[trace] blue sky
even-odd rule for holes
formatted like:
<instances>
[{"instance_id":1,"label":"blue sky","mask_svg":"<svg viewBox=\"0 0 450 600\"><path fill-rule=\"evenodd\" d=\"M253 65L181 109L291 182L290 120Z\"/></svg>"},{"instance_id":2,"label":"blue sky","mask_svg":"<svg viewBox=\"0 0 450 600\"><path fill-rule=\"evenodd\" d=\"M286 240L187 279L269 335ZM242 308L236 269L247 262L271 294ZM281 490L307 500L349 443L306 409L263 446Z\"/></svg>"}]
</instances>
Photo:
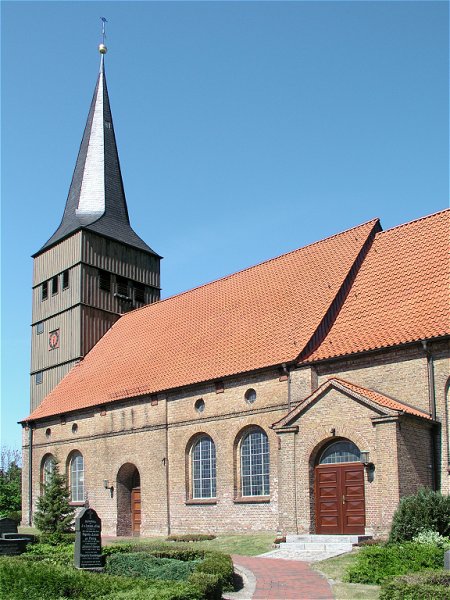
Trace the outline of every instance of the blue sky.
<instances>
[{"instance_id":1,"label":"blue sky","mask_svg":"<svg viewBox=\"0 0 450 600\"><path fill-rule=\"evenodd\" d=\"M28 415L32 255L50 237L60 222L98 70L101 16L108 18L106 72L130 217L135 230L152 248L165 257L162 266L163 298L349 228L379 215L384 229L448 207L448 3L438 2L103 2L2 2L2 364L2 443L19 448L21 433L16 421Z\"/></svg>"}]
</instances>

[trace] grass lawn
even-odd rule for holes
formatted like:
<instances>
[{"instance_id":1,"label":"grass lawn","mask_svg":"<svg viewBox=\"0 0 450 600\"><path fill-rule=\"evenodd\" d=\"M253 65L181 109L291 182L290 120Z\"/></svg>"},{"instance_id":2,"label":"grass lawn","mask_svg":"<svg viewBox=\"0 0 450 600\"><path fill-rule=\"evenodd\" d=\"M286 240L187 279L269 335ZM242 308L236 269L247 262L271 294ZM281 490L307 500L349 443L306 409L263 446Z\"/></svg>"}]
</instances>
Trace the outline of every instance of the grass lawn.
<instances>
[{"instance_id":1,"label":"grass lawn","mask_svg":"<svg viewBox=\"0 0 450 600\"><path fill-rule=\"evenodd\" d=\"M259 533L239 534L240 533L219 535L215 539L195 542L186 542L193 544L195 548L199 548L218 551L227 554L237 554L250 556L254 556L271 550L273 542L276 537L276 532L263 532ZM159 541L157 542L165 541L165 536L159 537L120 538L120 539L111 538L104 541L105 545L122 541L137 543L141 543Z\"/></svg>"},{"instance_id":2,"label":"grass lawn","mask_svg":"<svg viewBox=\"0 0 450 600\"><path fill-rule=\"evenodd\" d=\"M379 596L380 587L375 585L367 585L341 582L347 567L355 561L357 550L354 550L353 552L345 554L312 564L313 568L324 574L328 579L332 580L332 585L336 600L357 600L361 599L368 600L377 600Z\"/></svg>"}]
</instances>

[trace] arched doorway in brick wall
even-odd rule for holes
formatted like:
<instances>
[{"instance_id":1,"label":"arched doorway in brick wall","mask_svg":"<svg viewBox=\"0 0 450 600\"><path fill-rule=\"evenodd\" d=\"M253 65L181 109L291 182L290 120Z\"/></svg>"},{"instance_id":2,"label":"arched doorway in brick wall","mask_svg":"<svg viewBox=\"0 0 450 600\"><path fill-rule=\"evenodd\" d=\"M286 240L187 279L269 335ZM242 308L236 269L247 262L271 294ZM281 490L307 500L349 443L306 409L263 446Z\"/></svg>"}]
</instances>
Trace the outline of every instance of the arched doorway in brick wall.
<instances>
[{"instance_id":1,"label":"arched doorway in brick wall","mask_svg":"<svg viewBox=\"0 0 450 600\"><path fill-rule=\"evenodd\" d=\"M342 439L332 441L320 449L316 458L314 472L315 520L315 529L317 534L364 534L365 530L364 466L360 461L360 450L354 443L347 439Z\"/></svg>"},{"instance_id":2,"label":"arched doorway in brick wall","mask_svg":"<svg viewBox=\"0 0 450 600\"><path fill-rule=\"evenodd\" d=\"M126 463L120 467L117 476L117 536L139 536L141 523L141 499L140 476L138 469L131 463Z\"/></svg>"}]
</instances>

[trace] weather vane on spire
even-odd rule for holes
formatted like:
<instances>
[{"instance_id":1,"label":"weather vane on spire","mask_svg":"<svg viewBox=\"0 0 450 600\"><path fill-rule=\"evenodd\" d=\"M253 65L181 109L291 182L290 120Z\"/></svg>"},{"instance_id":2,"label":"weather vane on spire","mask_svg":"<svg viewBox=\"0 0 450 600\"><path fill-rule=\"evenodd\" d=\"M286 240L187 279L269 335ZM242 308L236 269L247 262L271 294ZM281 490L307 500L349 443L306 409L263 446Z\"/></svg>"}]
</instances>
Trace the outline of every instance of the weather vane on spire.
<instances>
[{"instance_id":1,"label":"weather vane on spire","mask_svg":"<svg viewBox=\"0 0 450 600\"><path fill-rule=\"evenodd\" d=\"M99 51L101 54L105 54L107 52L107 48L105 44L106 35L105 30L105 24L107 23L107 19L104 17L100 17L102 22L102 43L100 43L99 47Z\"/></svg>"}]
</instances>

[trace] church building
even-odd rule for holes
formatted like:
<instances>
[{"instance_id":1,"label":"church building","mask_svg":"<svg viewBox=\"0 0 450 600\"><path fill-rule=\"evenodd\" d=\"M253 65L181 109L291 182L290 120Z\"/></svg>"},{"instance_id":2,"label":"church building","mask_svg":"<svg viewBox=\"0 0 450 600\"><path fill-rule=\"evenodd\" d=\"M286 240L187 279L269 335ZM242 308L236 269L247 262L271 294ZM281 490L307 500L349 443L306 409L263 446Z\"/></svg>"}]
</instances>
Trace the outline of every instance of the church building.
<instances>
[{"instance_id":1,"label":"church building","mask_svg":"<svg viewBox=\"0 0 450 600\"><path fill-rule=\"evenodd\" d=\"M56 458L67 475L73 505L94 507L101 518L105 535L124 535L271 530L285 533L386 534L399 500L424 486L450 493L449 446L449 305L448 301L450 209L384 231L378 218L353 228L194 289L160 301L160 256L135 234L130 224L120 169L104 69L104 46L100 46L101 66L61 224L34 257L30 416L23 420L23 523L31 523L38 499Z\"/></svg>"}]
</instances>

